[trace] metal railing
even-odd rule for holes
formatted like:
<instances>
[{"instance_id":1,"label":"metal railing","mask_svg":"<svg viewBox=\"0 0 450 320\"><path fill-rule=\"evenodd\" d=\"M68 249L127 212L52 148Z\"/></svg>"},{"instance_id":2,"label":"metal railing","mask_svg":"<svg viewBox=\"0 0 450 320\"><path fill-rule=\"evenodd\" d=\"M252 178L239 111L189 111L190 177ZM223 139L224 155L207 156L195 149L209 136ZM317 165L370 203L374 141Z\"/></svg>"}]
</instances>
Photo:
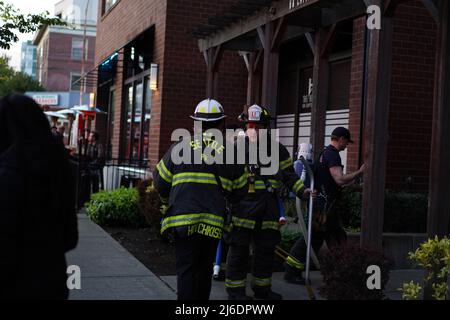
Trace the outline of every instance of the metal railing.
<instances>
[{"instance_id":1,"label":"metal railing","mask_svg":"<svg viewBox=\"0 0 450 320\"><path fill-rule=\"evenodd\" d=\"M114 190L123 187L128 188L137 187L139 182L146 179L150 174L148 163L147 161L141 161L117 159L110 159L105 161L101 166L97 165L93 167L84 158L72 157L70 161L71 168L76 179L76 197L77 209L83 208L85 203L89 201L91 194L95 193L102 190Z\"/></svg>"}]
</instances>

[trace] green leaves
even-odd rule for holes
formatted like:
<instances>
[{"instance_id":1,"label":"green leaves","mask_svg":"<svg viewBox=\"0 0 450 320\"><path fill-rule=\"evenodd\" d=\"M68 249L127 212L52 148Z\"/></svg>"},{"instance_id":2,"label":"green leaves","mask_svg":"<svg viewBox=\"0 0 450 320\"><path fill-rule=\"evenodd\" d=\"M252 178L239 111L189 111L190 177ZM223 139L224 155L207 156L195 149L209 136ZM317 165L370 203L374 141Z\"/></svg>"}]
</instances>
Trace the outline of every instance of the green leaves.
<instances>
[{"instance_id":1,"label":"green leaves","mask_svg":"<svg viewBox=\"0 0 450 320\"><path fill-rule=\"evenodd\" d=\"M28 91L43 91L44 89L38 82L28 75L14 70L8 65L9 59L5 57L0 57L0 98L13 93L24 93Z\"/></svg>"},{"instance_id":2,"label":"green leaves","mask_svg":"<svg viewBox=\"0 0 450 320\"><path fill-rule=\"evenodd\" d=\"M398 289L403 292L403 299L406 300L418 300L421 292L422 291L422 287L418 284L412 281L410 283L406 283L404 284L402 289Z\"/></svg>"},{"instance_id":3,"label":"green leaves","mask_svg":"<svg viewBox=\"0 0 450 320\"><path fill-rule=\"evenodd\" d=\"M422 244L420 246L415 252L409 254L409 259L415 261L426 271L426 275L423 280L425 285L430 285L433 291L432 298L436 300L445 300L448 295L449 288L447 284L447 280L450 273L450 239L446 237L442 239L435 237L434 239L430 239ZM404 299L409 299L417 293L417 299L422 289L419 284L413 282L404 285L402 290Z\"/></svg>"},{"instance_id":4,"label":"green leaves","mask_svg":"<svg viewBox=\"0 0 450 320\"><path fill-rule=\"evenodd\" d=\"M145 219L140 213L138 207L138 191L134 188L130 189L122 188L111 191L102 191L96 194L92 195L91 200L86 206L87 215L95 222L100 225L117 226L127 226L140 227L145 225Z\"/></svg>"},{"instance_id":5,"label":"green leaves","mask_svg":"<svg viewBox=\"0 0 450 320\"><path fill-rule=\"evenodd\" d=\"M12 5L4 3L4 1L0 1L0 48L9 50L11 45L19 40L17 33L30 33L37 30L44 25L65 25L67 24L58 18L53 18L49 17L49 12L44 12L40 14L29 14L25 15L20 13L19 10Z\"/></svg>"}]
</instances>

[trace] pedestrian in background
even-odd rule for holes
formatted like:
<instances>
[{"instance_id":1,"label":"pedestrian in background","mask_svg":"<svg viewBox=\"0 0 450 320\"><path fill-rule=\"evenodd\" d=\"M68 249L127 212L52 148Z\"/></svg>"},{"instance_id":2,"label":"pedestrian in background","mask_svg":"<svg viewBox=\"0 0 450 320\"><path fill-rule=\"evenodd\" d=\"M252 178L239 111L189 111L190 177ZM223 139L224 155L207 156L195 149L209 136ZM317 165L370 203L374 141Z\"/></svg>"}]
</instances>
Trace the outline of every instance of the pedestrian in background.
<instances>
[{"instance_id":1,"label":"pedestrian in background","mask_svg":"<svg viewBox=\"0 0 450 320\"><path fill-rule=\"evenodd\" d=\"M37 104L32 99L22 95L13 95L0 100L0 274L0 299L53 299L58 300L67 299L68 295L65 253L76 247L78 236L75 206L75 190L73 177L64 148L54 137L51 132L49 122Z\"/></svg>"}]
</instances>

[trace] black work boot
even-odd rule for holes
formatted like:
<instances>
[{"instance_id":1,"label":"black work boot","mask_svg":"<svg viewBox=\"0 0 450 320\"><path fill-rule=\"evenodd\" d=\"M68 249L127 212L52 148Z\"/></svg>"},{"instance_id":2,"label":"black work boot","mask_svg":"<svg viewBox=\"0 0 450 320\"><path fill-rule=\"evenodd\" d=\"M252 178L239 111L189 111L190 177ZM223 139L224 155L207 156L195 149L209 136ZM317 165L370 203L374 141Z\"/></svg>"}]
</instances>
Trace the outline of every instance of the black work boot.
<instances>
[{"instance_id":1,"label":"black work boot","mask_svg":"<svg viewBox=\"0 0 450 320\"><path fill-rule=\"evenodd\" d=\"M240 288L238 289L227 289L228 296L228 300L232 301L248 301L253 300L253 298L249 296L246 295L245 288Z\"/></svg>"},{"instance_id":2,"label":"black work boot","mask_svg":"<svg viewBox=\"0 0 450 320\"><path fill-rule=\"evenodd\" d=\"M263 300L283 300L283 299L282 295L274 292L270 289L266 290L268 289L262 290L254 289L255 294L255 298Z\"/></svg>"},{"instance_id":3,"label":"black work boot","mask_svg":"<svg viewBox=\"0 0 450 320\"><path fill-rule=\"evenodd\" d=\"M296 273L292 273L288 271L288 272L285 273L284 278L286 282L297 285L305 285L305 280L302 275L301 272Z\"/></svg>"}]
</instances>

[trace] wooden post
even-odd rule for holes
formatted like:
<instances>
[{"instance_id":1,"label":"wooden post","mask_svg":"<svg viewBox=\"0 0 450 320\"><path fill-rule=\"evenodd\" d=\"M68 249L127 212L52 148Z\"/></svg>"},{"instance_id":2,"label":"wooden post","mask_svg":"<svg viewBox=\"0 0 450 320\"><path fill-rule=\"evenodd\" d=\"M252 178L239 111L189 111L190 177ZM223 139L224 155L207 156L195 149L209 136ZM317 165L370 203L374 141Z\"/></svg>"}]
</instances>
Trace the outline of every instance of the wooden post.
<instances>
[{"instance_id":1,"label":"wooden post","mask_svg":"<svg viewBox=\"0 0 450 320\"><path fill-rule=\"evenodd\" d=\"M266 23L262 41L264 49L263 78L262 87L262 106L267 108L270 112L272 116L276 116L278 91L278 69L279 65L278 40L282 32L280 32L280 26L284 23L283 19L278 21L273 21Z\"/></svg>"},{"instance_id":2,"label":"wooden post","mask_svg":"<svg viewBox=\"0 0 450 320\"><path fill-rule=\"evenodd\" d=\"M450 191L450 85L450 44L449 40L450 24L450 3L446 0L439 0L439 9L436 62L435 77L434 105L433 112L430 171L429 198L428 225L428 236L432 237L436 236L443 237L449 234L450 210L450 203L449 199Z\"/></svg>"},{"instance_id":3,"label":"wooden post","mask_svg":"<svg viewBox=\"0 0 450 320\"><path fill-rule=\"evenodd\" d=\"M223 52L221 45L217 47L211 48L207 50L205 57L207 65L207 87L206 94L207 98L213 99L213 98L217 97L218 79L218 69L221 59Z\"/></svg>"},{"instance_id":4,"label":"wooden post","mask_svg":"<svg viewBox=\"0 0 450 320\"><path fill-rule=\"evenodd\" d=\"M313 157L315 160L322 151L323 151L325 139L325 134L326 116L329 92L329 50L334 42L335 36L335 24L329 29L320 29L316 31L315 38L313 77L314 88L313 91L313 99L311 115L311 142L313 149Z\"/></svg>"},{"instance_id":5,"label":"wooden post","mask_svg":"<svg viewBox=\"0 0 450 320\"><path fill-rule=\"evenodd\" d=\"M384 215L386 164L387 156L389 108L390 102L391 74L393 22L391 16L383 15L381 19L381 30L367 30L370 33L368 47L367 100L367 110L365 118L366 123L365 132L365 160L366 168L364 176L364 181L362 211L362 221L361 246L382 252L383 221ZM370 3L381 5L381 1L369 1Z\"/></svg>"},{"instance_id":6,"label":"wooden post","mask_svg":"<svg viewBox=\"0 0 450 320\"><path fill-rule=\"evenodd\" d=\"M255 65L257 52L244 52L240 54L243 56L246 66L248 72L247 89L247 95L246 104L247 106L251 106L254 102L255 90Z\"/></svg>"}]
</instances>

